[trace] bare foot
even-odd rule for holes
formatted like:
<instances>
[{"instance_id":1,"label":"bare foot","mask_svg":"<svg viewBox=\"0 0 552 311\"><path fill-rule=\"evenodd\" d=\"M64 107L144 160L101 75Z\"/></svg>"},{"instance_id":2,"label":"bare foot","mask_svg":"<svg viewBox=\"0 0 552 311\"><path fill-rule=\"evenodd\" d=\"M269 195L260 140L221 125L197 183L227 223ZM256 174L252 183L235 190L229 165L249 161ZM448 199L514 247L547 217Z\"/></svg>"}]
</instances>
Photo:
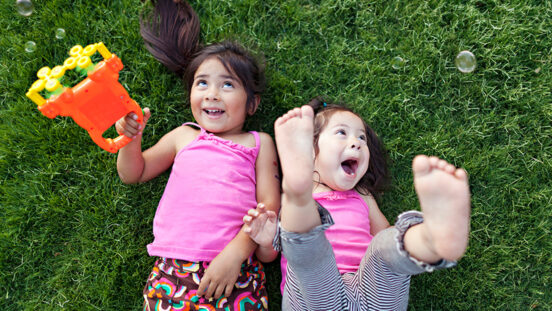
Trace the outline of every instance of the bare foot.
<instances>
[{"instance_id":1,"label":"bare foot","mask_svg":"<svg viewBox=\"0 0 552 311\"><path fill-rule=\"evenodd\" d=\"M313 153L313 130L314 114L313 109L309 106L303 106L300 108L295 108L279 118L275 122L275 138L282 168L283 175L282 188L288 199L303 201L312 197Z\"/></svg>"},{"instance_id":2,"label":"bare foot","mask_svg":"<svg viewBox=\"0 0 552 311\"><path fill-rule=\"evenodd\" d=\"M428 157L424 155L418 155L413 161L414 184L424 216L424 226L428 241L432 244L433 251L441 258L452 260L457 260L464 254L468 242L470 222L470 193L467 174L465 170L459 169L445 161L436 157Z\"/></svg>"}]
</instances>

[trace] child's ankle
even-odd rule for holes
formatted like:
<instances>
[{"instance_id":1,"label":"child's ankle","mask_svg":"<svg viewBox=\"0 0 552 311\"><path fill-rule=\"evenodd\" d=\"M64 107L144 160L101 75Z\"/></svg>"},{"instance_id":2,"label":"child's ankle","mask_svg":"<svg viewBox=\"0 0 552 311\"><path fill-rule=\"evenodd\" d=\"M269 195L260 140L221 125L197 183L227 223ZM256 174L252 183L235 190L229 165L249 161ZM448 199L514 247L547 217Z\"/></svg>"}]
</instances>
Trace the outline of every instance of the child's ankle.
<instances>
[{"instance_id":1,"label":"child's ankle","mask_svg":"<svg viewBox=\"0 0 552 311\"><path fill-rule=\"evenodd\" d=\"M426 227L428 225L421 223L411 227L405 232L404 241L404 246L406 251L412 256L417 259L426 263L432 263L437 262L443 258L438 254L438 253L435 247L434 242Z\"/></svg>"}]
</instances>

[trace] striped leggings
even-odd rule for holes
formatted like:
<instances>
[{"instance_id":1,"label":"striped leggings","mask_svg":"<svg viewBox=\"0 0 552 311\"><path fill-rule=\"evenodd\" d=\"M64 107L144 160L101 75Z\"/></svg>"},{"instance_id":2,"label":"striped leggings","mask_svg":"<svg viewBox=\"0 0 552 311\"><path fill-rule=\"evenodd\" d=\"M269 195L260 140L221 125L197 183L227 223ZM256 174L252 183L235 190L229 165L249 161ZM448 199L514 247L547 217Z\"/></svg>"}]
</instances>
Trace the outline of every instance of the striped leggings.
<instances>
[{"instance_id":1,"label":"striped leggings","mask_svg":"<svg viewBox=\"0 0 552 311\"><path fill-rule=\"evenodd\" d=\"M356 273L346 273L342 275L338 271L332 248L324 233L333 222L326 209L319 206L322 224L307 233L301 234L288 232L279 226L280 239L274 244L280 244L284 255L288 260L286 280L282 304L282 310L339 310L406 310L408 305L410 279L411 275L454 266L455 262L442 261L432 265L421 262L412 257L404 250L403 237L408 228L423 221L422 213L415 211L405 212L399 216L395 226L382 231L373 238Z\"/></svg>"}]
</instances>

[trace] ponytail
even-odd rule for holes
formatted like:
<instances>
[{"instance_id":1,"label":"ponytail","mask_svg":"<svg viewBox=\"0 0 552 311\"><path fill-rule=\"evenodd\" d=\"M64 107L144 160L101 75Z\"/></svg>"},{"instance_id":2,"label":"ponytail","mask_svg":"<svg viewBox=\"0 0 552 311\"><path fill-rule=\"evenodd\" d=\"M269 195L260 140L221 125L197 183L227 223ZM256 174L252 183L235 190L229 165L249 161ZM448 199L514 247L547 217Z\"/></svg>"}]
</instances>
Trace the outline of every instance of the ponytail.
<instances>
[{"instance_id":1,"label":"ponytail","mask_svg":"<svg viewBox=\"0 0 552 311\"><path fill-rule=\"evenodd\" d=\"M153 56L170 70L181 77L195 53L200 48L199 43L200 25L198 16L192 8L186 1L176 0L151 0L154 6L154 10L140 18L140 32L146 47Z\"/></svg>"}]
</instances>

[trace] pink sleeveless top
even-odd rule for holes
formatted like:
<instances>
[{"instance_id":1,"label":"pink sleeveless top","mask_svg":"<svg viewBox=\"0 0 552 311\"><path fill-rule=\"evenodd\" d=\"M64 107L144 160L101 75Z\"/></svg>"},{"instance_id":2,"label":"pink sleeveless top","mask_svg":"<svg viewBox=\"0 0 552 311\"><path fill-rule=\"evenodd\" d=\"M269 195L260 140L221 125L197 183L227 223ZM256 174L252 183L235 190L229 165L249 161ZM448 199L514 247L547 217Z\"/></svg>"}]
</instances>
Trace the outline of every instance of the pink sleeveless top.
<instances>
[{"instance_id":1,"label":"pink sleeveless top","mask_svg":"<svg viewBox=\"0 0 552 311\"><path fill-rule=\"evenodd\" d=\"M361 196L354 190L347 191L334 191L314 193L313 197L316 201L330 212L335 224L329 227L325 232L327 238L332 246L334 253L338 269L342 274L350 272L356 272L365 253L373 237L370 233L369 211L369 207ZM281 259L282 279L281 287L282 293L285 281L287 261L282 255Z\"/></svg>"},{"instance_id":2,"label":"pink sleeveless top","mask_svg":"<svg viewBox=\"0 0 552 311\"><path fill-rule=\"evenodd\" d=\"M251 148L220 138L200 128L200 134L191 142L176 154L170 176L156 212L153 224L154 241L147 247L149 255L193 261L210 261L221 252L226 245L236 236L243 224L242 219L249 209L256 207L256 182L255 165L260 146L259 133L251 132L255 138L256 146Z\"/></svg>"}]
</instances>

